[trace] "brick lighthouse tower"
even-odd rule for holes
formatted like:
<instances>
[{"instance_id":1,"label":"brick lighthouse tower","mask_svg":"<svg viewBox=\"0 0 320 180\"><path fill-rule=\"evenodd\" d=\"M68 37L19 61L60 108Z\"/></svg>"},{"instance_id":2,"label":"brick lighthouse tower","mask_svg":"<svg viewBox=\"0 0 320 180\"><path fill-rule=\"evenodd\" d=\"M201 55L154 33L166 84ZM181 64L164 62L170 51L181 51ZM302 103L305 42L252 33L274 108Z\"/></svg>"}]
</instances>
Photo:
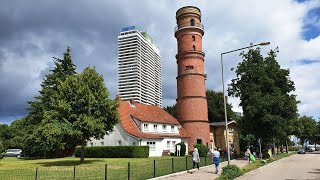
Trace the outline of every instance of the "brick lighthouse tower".
<instances>
[{"instance_id":1,"label":"brick lighthouse tower","mask_svg":"<svg viewBox=\"0 0 320 180\"><path fill-rule=\"evenodd\" d=\"M202 38L204 34L204 29L201 23L201 12L199 8L191 6L187 6L179 9L176 13L177 26L175 29L175 34L178 44L178 52L176 56L178 68L177 85L177 118L184 129L188 132L191 137L188 143L188 149L189 151L193 150L193 145L197 143L209 146L210 142L210 131L208 119L208 112L206 96L206 89L205 82L206 76L204 73L204 57L205 55L202 51Z\"/></svg>"}]
</instances>

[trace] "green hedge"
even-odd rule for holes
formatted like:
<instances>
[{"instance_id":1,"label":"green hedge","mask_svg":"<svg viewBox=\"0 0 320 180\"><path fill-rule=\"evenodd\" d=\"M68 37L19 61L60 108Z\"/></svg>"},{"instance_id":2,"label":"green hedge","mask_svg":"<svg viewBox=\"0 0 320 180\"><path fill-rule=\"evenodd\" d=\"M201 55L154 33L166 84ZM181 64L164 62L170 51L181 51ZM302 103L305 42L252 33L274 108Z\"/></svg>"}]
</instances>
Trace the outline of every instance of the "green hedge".
<instances>
[{"instance_id":1,"label":"green hedge","mask_svg":"<svg viewBox=\"0 0 320 180\"><path fill-rule=\"evenodd\" d=\"M149 146L97 146L93 147L86 147L85 150L85 157L88 158L145 158L149 157ZM76 147L75 152L75 156L80 158L81 154L81 147Z\"/></svg>"},{"instance_id":2,"label":"green hedge","mask_svg":"<svg viewBox=\"0 0 320 180\"><path fill-rule=\"evenodd\" d=\"M222 168L222 175L220 179L235 179L235 178L243 175L243 173L238 166L234 165L228 165Z\"/></svg>"}]
</instances>

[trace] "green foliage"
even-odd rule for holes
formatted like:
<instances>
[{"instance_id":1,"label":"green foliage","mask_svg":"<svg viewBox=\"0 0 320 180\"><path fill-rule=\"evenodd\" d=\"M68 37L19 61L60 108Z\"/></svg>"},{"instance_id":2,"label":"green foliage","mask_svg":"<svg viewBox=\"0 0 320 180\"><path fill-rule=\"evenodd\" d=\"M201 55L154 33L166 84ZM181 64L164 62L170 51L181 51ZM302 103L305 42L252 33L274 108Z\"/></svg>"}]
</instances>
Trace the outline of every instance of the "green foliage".
<instances>
[{"instance_id":1,"label":"green foliage","mask_svg":"<svg viewBox=\"0 0 320 180\"><path fill-rule=\"evenodd\" d=\"M292 133L293 122L297 117L297 103L296 96L290 93L295 90L293 81L290 80L289 75L289 70L281 68L276 59L276 55L277 51L271 50L265 58L260 54L260 48L255 49L251 49L246 53L241 53L243 61L238 64L236 71L237 78L233 80L228 89L229 95L230 95L240 98L242 108L243 110L243 116L240 122L241 129L244 134L253 134L257 139L261 138L265 143L273 141L275 137L280 138L286 137Z\"/></svg>"},{"instance_id":2,"label":"green foliage","mask_svg":"<svg viewBox=\"0 0 320 180\"><path fill-rule=\"evenodd\" d=\"M50 119L63 124L66 126L61 126L65 130L61 132L67 132L67 136L75 140L79 145L84 146L86 145L86 141L93 137L99 139L113 130L113 128L119 121L119 115L117 109L119 105L118 100L110 100L108 90L105 85L103 77L97 73L95 69L87 67L81 74L67 77L66 81L62 82L58 87L58 93L53 103L54 107L48 114L48 122ZM80 160L83 161L83 156Z\"/></svg>"},{"instance_id":3,"label":"green foliage","mask_svg":"<svg viewBox=\"0 0 320 180\"><path fill-rule=\"evenodd\" d=\"M221 92L216 92L212 90L208 90L207 89L206 94L208 105L208 116L209 122L220 122L225 121L224 104L223 93ZM232 119L233 120L237 120L239 119L236 114L232 111L232 105L228 103L227 104L227 110L228 120Z\"/></svg>"},{"instance_id":4,"label":"green foliage","mask_svg":"<svg viewBox=\"0 0 320 180\"><path fill-rule=\"evenodd\" d=\"M176 144L175 149L176 147L176 153L177 151L177 145L180 145L180 156L185 156L186 150L186 146L184 142L179 142L181 143Z\"/></svg>"},{"instance_id":5,"label":"green foliage","mask_svg":"<svg viewBox=\"0 0 320 180\"><path fill-rule=\"evenodd\" d=\"M194 147L198 149L199 155L201 157L206 157L208 155L209 149L208 147L202 144L195 144Z\"/></svg>"},{"instance_id":6,"label":"green foliage","mask_svg":"<svg viewBox=\"0 0 320 180\"><path fill-rule=\"evenodd\" d=\"M299 134L296 136L300 138L302 146L306 140L315 141L317 136L319 132L317 134L317 122L312 117L304 116L302 118L301 116L298 120L297 126L299 127Z\"/></svg>"},{"instance_id":7,"label":"green foliage","mask_svg":"<svg viewBox=\"0 0 320 180\"><path fill-rule=\"evenodd\" d=\"M176 118L177 118L176 114L177 116L176 108L176 104L172 105L174 106L168 106L163 109L166 111L171 115Z\"/></svg>"},{"instance_id":8,"label":"green foliage","mask_svg":"<svg viewBox=\"0 0 320 180\"><path fill-rule=\"evenodd\" d=\"M298 151L296 150L300 149L300 147L294 146L289 146L288 149L288 151Z\"/></svg>"},{"instance_id":9,"label":"green foliage","mask_svg":"<svg viewBox=\"0 0 320 180\"><path fill-rule=\"evenodd\" d=\"M97 146L93 147L86 147L85 150L85 157L88 158L145 158L149 157L149 146ZM81 154L81 147L77 147L75 151L75 156L80 158Z\"/></svg>"},{"instance_id":10,"label":"green foliage","mask_svg":"<svg viewBox=\"0 0 320 180\"><path fill-rule=\"evenodd\" d=\"M225 176L227 180L228 179L235 179L235 178L240 176L243 175L243 174L239 167L235 165L228 165L222 168L222 176Z\"/></svg>"},{"instance_id":11,"label":"green foliage","mask_svg":"<svg viewBox=\"0 0 320 180\"><path fill-rule=\"evenodd\" d=\"M2 140L0 138L0 158L1 160L4 156L7 148L6 147Z\"/></svg>"}]
</instances>

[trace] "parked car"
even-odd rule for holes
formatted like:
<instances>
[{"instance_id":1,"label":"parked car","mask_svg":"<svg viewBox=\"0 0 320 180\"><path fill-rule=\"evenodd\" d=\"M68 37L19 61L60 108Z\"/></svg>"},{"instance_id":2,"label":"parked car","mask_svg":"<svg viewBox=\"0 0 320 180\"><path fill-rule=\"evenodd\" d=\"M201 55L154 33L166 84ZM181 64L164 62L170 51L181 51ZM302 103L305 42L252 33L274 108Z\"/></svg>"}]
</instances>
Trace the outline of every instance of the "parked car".
<instances>
[{"instance_id":1,"label":"parked car","mask_svg":"<svg viewBox=\"0 0 320 180\"><path fill-rule=\"evenodd\" d=\"M20 149L8 149L6 152L5 156L14 157L20 158L22 155L22 150Z\"/></svg>"},{"instance_id":2,"label":"parked car","mask_svg":"<svg viewBox=\"0 0 320 180\"><path fill-rule=\"evenodd\" d=\"M305 154L306 153L304 149L299 149L298 152L298 154Z\"/></svg>"},{"instance_id":3,"label":"parked car","mask_svg":"<svg viewBox=\"0 0 320 180\"><path fill-rule=\"evenodd\" d=\"M315 150L315 148L313 147L306 147L307 152L314 152Z\"/></svg>"}]
</instances>

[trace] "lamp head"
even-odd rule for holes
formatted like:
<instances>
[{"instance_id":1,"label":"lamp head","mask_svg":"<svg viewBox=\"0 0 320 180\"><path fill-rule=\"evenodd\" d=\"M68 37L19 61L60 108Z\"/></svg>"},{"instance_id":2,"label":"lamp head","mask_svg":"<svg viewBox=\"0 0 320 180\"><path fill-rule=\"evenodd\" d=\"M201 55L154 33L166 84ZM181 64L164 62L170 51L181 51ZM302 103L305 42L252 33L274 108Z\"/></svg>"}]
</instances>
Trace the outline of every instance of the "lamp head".
<instances>
[{"instance_id":1,"label":"lamp head","mask_svg":"<svg viewBox=\"0 0 320 180\"><path fill-rule=\"evenodd\" d=\"M266 46L270 44L270 42L262 42L258 44L261 46Z\"/></svg>"}]
</instances>

